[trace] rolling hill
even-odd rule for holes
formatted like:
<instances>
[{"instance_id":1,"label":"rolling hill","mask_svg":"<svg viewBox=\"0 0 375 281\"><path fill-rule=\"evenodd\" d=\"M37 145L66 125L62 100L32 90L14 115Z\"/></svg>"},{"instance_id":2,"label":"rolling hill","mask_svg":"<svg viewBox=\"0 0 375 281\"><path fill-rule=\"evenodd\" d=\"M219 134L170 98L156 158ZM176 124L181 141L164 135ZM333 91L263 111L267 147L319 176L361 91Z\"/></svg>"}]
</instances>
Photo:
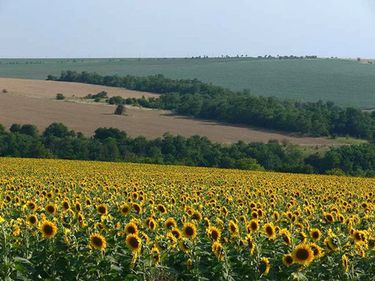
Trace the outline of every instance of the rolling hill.
<instances>
[{"instance_id":1,"label":"rolling hill","mask_svg":"<svg viewBox=\"0 0 375 281\"><path fill-rule=\"evenodd\" d=\"M147 58L149 59L0 59L0 77L11 77L35 79L45 79L48 74L58 75L63 70L97 72L101 74L109 74L145 76L159 73L171 78L195 78L234 90L249 89L254 95L271 96L306 101L332 101L341 106L351 106L369 109L375 107L375 65L370 61L358 62L353 60L333 59L317 59L289 60L242 58L178 59Z\"/></svg>"}]
</instances>

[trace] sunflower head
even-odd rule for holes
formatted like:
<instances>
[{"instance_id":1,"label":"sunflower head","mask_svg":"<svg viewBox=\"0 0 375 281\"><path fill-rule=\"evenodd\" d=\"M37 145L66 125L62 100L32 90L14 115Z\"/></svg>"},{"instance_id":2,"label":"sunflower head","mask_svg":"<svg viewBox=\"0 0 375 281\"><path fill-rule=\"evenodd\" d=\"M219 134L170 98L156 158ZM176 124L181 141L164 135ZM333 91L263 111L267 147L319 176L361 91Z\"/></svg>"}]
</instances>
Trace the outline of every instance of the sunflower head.
<instances>
[{"instance_id":1,"label":"sunflower head","mask_svg":"<svg viewBox=\"0 0 375 281\"><path fill-rule=\"evenodd\" d=\"M259 227L259 223L257 219L253 219L248 223L247 227L247 231L248 233L252 233L258 231Z\"/></svg>"},{"instance_id":2,"label":"sunflower head","mask_svg":"<svg viewBox=\"0 0 375 281\"><path fill-rule=\"evenodd\" d=\"M218 260L222 261L224 258L224 254L223 247L221 243L217 241L215 241L212 245L212 251L218 259Z\"/></svg>"},{"instance_id":3,"label":"sunflower head","mask_svg":"<svg viewBox=\"0 0 375 281\"><path fill-rule=\"evenodd\" d=\"M310 243L309 245L314 254L314 259L315 259L319 258L323 256L323 249L321 247L314 243Z\"/></svg>"},{"instance_id":4,"label":"sunflower head","mask_svg":"<svg viewBox=\"0 0 375 281\"><path fill-rule=\"evenodd\" d=\"M46 207L46 211L51 214L54 215L56 215L57 210L57 206L54 204L48 204Z\"/></svg>"},{"instance_id":5,"label":"sunflower head","mask_svg":"<svg viewBox=\"0 0 375 281\"><path fill-rule=\"evenodd\" d=\"M319 241L321 237L321 231L319 229L315 228L314 228L310 230L310 234L311 238L315 241Z\"/></svg>"},{"instance_id":6,"label":"sunflower head","mask_svg":"<svg viewBox=\"0 0 375 281\"><path fill-rule=\"evenodd\" d=\"M129 223L125 225L125 232L127 235L132 234L138 234L138 227L136 223L134 222L129 222Z\"/></svg>"},{"instance_id":7,"label":"sunflower head","mask_svg":"<svg viewBox=\"0 0 375 281\"><path fill-rule=\"evenodd\" d=\"M250 251L250 255L253 255L255 250L255 242L252 237L251 234L249 234L246 236L246 240Z\"/></svg>"},{"instance_id":8,"label":"sunflower head","mask_svg":"<svg viewBox=\"0 0 375 281\"><path fill-rule=\"evenodd\" d=\"M140 252L142 246L142 242L138 235L134 234L130 234L126 236L126 243L128 247L133 253Z\"/></svg>"},{"instance_id":9,"label":"sunflower head","mask_svg":"<svg viewBox=\"0 0 375 281\"><path fill-rule=\"evenodd\" d=\"M269 240L272 240L276 238L276 231L274 225L272 223L269 223L265 224L263 228L265 233Z\"/></svg>"},{"instance_id":10,"label":"sunflower head","mask_svg":"<svg viewBox=\"0 0 375 281\"><path fill-rule=\"evenodd\" d=\"M170 229L174 229L173 228L177 227L177 223L175 219L171 217L169 217L164 223L165 227Z\"/></svg>"},{"instance_id":11,"label":"sunflower head","mask_svg":"<svg viewBox=\"0 0 375 281\"><path fill-rule=\"evenodd\" d=\"M348 257L344 254L341 259L342 263L342 266L345 272L349 272L349 261Z\"/></svg>"},{"instance_id":12,"label":"sunflower head","mask_svg":"<svg viewBox=\"0 0 375 281\"><path fill-rule=\"evenodd\" d=\"M197 235L197 230L195 224L187 222L188 223L184 223L182 231L184 236L189 239L194 240Z\"/></svg>"},{"instance_id":13,"label":"sunflower head","mask_svg":"<svg viewBox=\"0 0 375 281\"><path fill-rule=\"evenodd\" d=\"M219 241L221 236L221 232L218 228L214 226L210 226L207 230L207 233L209 237L212 241Z\"/></svg>"},{"instance_id":14,"label":"sunflower head","mask_svg":"<svg viewBox=\"0 0 375 281\"><path fill-rule=\"evenodd\" d=\"M92 234L89 239L89 245L93 248L101 251L105 250L106 246L106 241L104 237L102 235L95 233L96 234Z\"/></svg>"},{"instance_id":15,"label":"sunflower head","mask_svg":"<svg viewBox=\"0 0 375 281\"><path fill-rule=\"evenodd\" d=\"M171 230L171 234L177 239L180 239L182 237L182 233L181 232L178 228L175 228Z\"/></svg>"},{"instance_id":16,"label":"sunflower head","mask_svg":"<svg viewBox=\"0 0 375 281\"><path fill-rule=\"evenodd\" d=\"M288 245L290 245L292 241L291 240L291 233L285 228L284 228L280 230L280 234L284 242Z\"/></svg>"},{"instance_id":17,"label":"sunflower head","mask_svg":"<svg viewBox=\"0 0 375 281\"><path fill-rule=\"evenodd\" d=\"M27 218L27 223L30 225L36 225L38 223L38 219L36 215L29 215Z\"/></svg>"},{"instance_id":18,"label":"sunflower head","mask_svg":"<svg viewBox=\"0 0 375 281\"><path fill-rule=\"evenodd\" d=\"M268 258L264 257L262 257L259 264L259 271L263 276L268 275L268 274L270 270L270 263Z\"/></svg>"},{"instance_id":19,"label":"sunflower head","mask_svg":"<svg viewBox=\"0 0 375 281\"><path fill-rule=\"evenodd\" d=\"M152 259L155 264L159 264L160 262L160 252L159 248L155 245L154 245L150 252Z\"/></svg>"},{"instance_id":20,"label":"sunflower head","mask_svg":"<svg viewBox=\"0 0 375 281\"><path fill-rule=\"evenodd\" d=\"M97 206L97 210L100 215L107 215L108 213L108 209L106 205L105 204L101 204Z\"/></svg>"},{"instance_id":21,"label":"sunflower head","mask_svg":"<svg viewBox=\"0 0 375 281\"><path fill-rule=\"evenodd\" d=\"M229 231L232 237L238 236L239 234L239 229L238 225L235 221L231 220L229 222Z\"/></svg>"},{"instance_id":22,"label":"sunflower head","mask_svg":"<svg viewBox=\"0 0 375 281\"><path fill-rule=\"evenodd\" d=\"M57 227L55 223L47 220L44 220L41 224L39 229L41 233L44 238L52 239L57 233Z\"/></svg>"},{"instance_id":23,"label":"sunflower head","mask_svg":"<svg viewBox=\"0 0 375 281\"><path fill-rule=\"evenodd\" d=\"M313 261L314 257L314 253L308 244L301 244L297 246L292 253L292 255L294 263L300 264L304 266L307 266Z\"/></svg>"},{"instance_id":24,"label":"sunflower head","mask_svg":"<svg viewBox=\"0 0 375 281\"><path fill-rule=\"evenodd\" d=\"M122 205L121 205L119 209L121 214L124 215L126 215L130 212L131 208L128 204L124 204Z\"/></svg>"},{"instance_id":25,"label":"sunflower head","mask_svg":"<svg viewBox=\"0 0 375 281\"><path fill-rule=\"evenodd\" d=\"M287 254L283 256L282 261L284 265L288 267L292 265L294 261L292 256L291 254Z\"/></svg>"}]
</instances>

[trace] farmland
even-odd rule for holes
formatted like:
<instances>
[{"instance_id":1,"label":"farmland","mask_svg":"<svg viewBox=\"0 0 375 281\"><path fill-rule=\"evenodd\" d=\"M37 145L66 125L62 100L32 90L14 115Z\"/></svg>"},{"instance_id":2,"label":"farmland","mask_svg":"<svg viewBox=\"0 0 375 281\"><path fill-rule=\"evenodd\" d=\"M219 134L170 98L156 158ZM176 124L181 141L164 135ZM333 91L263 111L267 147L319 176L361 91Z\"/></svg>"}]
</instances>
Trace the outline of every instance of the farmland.
<instances>
[{"instance_id":1,"label":"farmland","mask_svg":"<svg viewBox=\"0 0 375 281\"><path fill-rule=\"evenodd\" d=\"M0 78L0 91L5 88L8 93L0 93L0 123L9 128L13 123L27 124L35 124L41 131L54 122L62 122L70 128L89 136L99 127L114 127L125 131L131 136L137 136L142 135L148 138L154 138L162 136L165 132L187 136L197 135L206 136L211 140L216 142L231 143L241 140L266 142L272 139L303 145L320 145L329 146L339 144L336 140L325 138L299 137L284 133L275 131L260 130L242 126L229 125L223 123L194 119L173 115L170 111L162 110L151 110L135 107L128 107L126 116L113 116L114 107L101 103L90 102L82 98L89 94L95 94L101 91L107 91L109 96L136 97L147 97L158 96L154 94L102 86L74 83L20 79L14 79ZM58 92L66 95L66 101L56 101L55 97ZM344 140L345 144L351 140Z\"/></svg>"},{"instance_id":2,"label":"farmland","mask_svg":"<svg viewBox=\"0 0 375 281\"><path fill-rule=\"evenodd\" d=\"M302 280L372 280L375 272L374 234L374 190L375 180L343 177L284 174L170 166L51 160L39 160L8 158L0 158L0 240L0 279L50 280L165 280L284 280L291 278Z\"/></svg>"},{"instance_id":3,"label":"farmland","mask_svg":"<svg viewBox=\"0 0 375 281\"><path fill-rule=\"evenodd\" d=\"M375 108L375 64L359 63L353 60L326 59L308 60L273 60L245 58L220 59L29 59L25 60L5 59L0 60L0 77L12 77L38 79L45 79L48 74L59 75L62 70L67 70L95 72L105 75L111 74L144 76L159 73L171 78L196 78L203 81L235 90L249 89L254 95L279 97L304 101L332 101L341 106L351 106L365 108Z\"/></svg>"}]
</instances>

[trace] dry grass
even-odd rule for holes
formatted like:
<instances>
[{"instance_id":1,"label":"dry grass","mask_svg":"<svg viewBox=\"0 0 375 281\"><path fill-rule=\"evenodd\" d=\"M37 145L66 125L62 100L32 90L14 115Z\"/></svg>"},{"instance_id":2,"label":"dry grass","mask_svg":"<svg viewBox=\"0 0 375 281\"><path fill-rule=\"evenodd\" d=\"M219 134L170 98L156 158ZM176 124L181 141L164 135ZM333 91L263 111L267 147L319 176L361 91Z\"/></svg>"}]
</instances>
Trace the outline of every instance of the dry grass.
<instances>
[{"instance_id":1,"label":"dry grass","mask_svg":"<svg viewBox=\"0 0 375 281\"><path fill-rule=\"evenodd\" d=\"M36 124L41 131L52 122L62 122L70 128L88 135L92 134L98 127L115 127L125 131L131 136L137 136L142 135L148 138L154 138L159 137L168 132L175 135L179 134L188 137L194 135L206 136L213 141L227 143L231 143L241 140L248 142L260 141L265 142L271 139L304 145L334 145L338 143L334 140L322 138L297 137L277 132L258 130L240 126L228 125L210 121L198 120L172 115L170 111L144 109L132 107L126 107L126 116L118 116L113 114L115 107L101 103L90 103L76 102L80 99L72 99L68 101L58 101L54 99L56 93L61 93L68 97L82 97L88 94L105 90L111 95L120 95L124 97L138 97L155 95L148 93L138 92L115 88L75 83L0 78L0 89L7 89L7 93L0 93L0 123L8 127L14 123L27 124Z\"/></svg>"},{"instance_id":2,"label":"dry grass","mask_svg":"<svg viewBox=\"0 0 375 281\"><path fill-rule=\"evenodd\" d=\"M113 96L132 97L139 98L143 96L147 97L158 96L157 94L127 90L119 88L96 85L92 85L79 83L63 82L50 81L6 78L0 78L0 90L5 89L12 94L20 96L40 98L54 98L58 92L69 98L73 97L83 97L89 94L95 94L102 91L107 91L109 96Z\"/></svg>"}]
</instances>

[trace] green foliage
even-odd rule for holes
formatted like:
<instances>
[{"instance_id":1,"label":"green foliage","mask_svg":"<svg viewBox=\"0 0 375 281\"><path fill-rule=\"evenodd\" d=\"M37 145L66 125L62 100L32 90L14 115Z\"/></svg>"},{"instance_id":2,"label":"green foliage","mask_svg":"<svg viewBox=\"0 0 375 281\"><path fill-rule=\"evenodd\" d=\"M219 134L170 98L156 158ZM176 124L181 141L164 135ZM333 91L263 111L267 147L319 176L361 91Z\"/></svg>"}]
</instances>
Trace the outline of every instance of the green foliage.
<instances>
[{"instance_id":1,"label":"green foliage","mask_svg":"<svg viewBox=\"0 0 375 281\"><path fill-rule=\"evenodd\" d=\"M210 167L230 168L250 170L263 170L302 173L316 173L342 175L352 175L373 177L375 173L375 144L362 144L332 148L325 154L305 155L300 147L291 145L283 145L273 140L268 143L247 143L240 141L231 145L224 145L210 142L206 137L194 136L188 138L166 134L161 138L149 140L143 137L130 138L126 133L115 128L98 128L93 137L88 138L79 133L70 130L61 123L53 123L45 129L43 133L39 134L35 126L13 124L8 133L0 124L0 156L42 158L51 157L64 159L114 161L184 165Z\"/></svg>"},{"instance_id":2,"label":"green foliage","mask_svg":"<svg viewBox=\"0 0 375 281\"><path fill-rule=\"evenodd\" d=\"M56 100L64 100L65 98L65 96L63 94L59 93L57 94L56 95Z\"/></svg>"}]
</instances>

